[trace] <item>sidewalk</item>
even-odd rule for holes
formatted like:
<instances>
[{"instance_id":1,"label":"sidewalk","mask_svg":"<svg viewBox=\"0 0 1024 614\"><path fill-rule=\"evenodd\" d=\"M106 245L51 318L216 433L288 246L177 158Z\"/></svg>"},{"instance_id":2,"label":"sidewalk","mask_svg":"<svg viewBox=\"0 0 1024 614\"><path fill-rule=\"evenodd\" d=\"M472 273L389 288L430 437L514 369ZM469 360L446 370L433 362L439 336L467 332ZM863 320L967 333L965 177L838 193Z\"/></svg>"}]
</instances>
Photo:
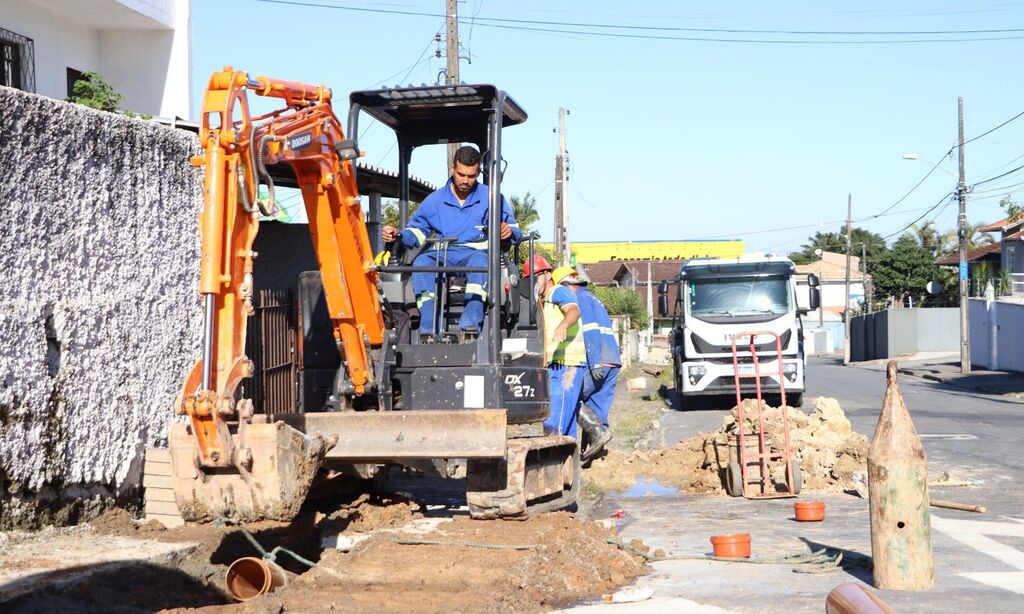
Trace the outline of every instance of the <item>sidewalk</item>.
<instances>
[{"instance_id":1,"label":"sidewalk","mask_svg":"<svg viewBox=\"0 0 1024 614\"><path fill-rule=\"evenodd\" d=\"M986 394L1005 395L1024 400L1024 373L1001 371L995 371L973 368L971 374L962 374L958 355L943 354L934 356L916 355L894 358L899 366L899 373L914 376L949 385ZM889 359L852 363L851 366L872 369L885 369Z\"/></svg>"}]
</instances>

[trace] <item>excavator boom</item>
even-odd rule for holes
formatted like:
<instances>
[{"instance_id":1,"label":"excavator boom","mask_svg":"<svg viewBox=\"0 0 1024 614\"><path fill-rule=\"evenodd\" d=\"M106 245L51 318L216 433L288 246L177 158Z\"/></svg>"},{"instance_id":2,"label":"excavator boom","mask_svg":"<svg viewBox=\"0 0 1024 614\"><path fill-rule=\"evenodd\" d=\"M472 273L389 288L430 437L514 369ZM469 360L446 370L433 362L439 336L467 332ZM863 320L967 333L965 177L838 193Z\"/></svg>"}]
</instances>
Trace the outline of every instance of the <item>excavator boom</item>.
<instances>
[{"instance_id":1,"label":"excavator boom","mask_svg":"<svg viewBox=\"0 0 1024 614\"><path fill-rule=\"evenodd\" d=\"M331 106L330 88L262 77L251 78L245 73L228 67L212 76L203 100L200 141L205 153L192 159L193 165L205 168L204 206L198 221L202 242L199 290L204 310L203 354L190 371L176 401L176 412L190 419L173 454L193 456L179 460L198 469L233 468L245 476L259 469L270 474L303 474L296 466L313 463L330 448L330 442L307 437L293 447L303 451L291 467L254 465L252 446L257 440L278 441L277 433L256 434L275 425L249 425L254 410L250 399L236 401L239 382L253 375L253 363L245 354L247 319L253 315L253 261L258 255L252 249L259 227L260 214L272 215L276 208L273 182L266 168L275 164L290 164L302 193L335 335L354 394L364 394L375 385L371 349L382 344L385 328L376 270L356 186L354 159L359 156L353 140L347 140ZM255 119L250 115L247 93L284 100L285 108ZM266 184L269 198L260 201L259 180ZM271 459L276 444L268 444ZM278 464L290 462L283 454Z\"/></svg>"}]
</instances>

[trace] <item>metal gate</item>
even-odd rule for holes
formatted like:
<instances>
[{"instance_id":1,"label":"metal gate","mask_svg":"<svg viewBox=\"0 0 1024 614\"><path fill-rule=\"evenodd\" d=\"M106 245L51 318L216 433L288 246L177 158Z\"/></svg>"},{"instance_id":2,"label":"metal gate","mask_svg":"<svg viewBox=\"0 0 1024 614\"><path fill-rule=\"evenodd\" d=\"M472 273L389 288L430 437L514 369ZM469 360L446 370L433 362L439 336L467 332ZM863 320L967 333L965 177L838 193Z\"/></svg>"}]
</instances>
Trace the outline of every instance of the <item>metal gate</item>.
<instances>
[{"instance_id":1,"label":"metal gate","mask_svg":"<svg viewBox=\"0 0 1024 614\"><path fill-rule=\"evenodd\" d=\"M252 396L256 411L262 413L286 413L295 411L295 380L296 376L295 353L295 309L291 290L262 289L258 291L255 309L255 317L250 319L250 338L257 345L249 353L255 364L255 375L252 382Z\"/></svg>"}]
</instances>

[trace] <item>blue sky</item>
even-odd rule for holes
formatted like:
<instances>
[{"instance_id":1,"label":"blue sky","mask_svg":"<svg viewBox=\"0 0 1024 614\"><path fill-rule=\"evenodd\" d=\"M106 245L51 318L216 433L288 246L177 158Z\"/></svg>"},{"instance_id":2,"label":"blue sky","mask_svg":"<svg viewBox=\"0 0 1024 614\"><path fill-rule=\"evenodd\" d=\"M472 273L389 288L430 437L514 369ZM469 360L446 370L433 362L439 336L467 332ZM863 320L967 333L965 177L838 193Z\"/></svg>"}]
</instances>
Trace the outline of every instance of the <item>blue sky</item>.
<instances>
[{"instance_id":1,"label":"blue sky","mask_svg":"<svg viewBox=\"0 0 1024 614\"><path fill-rule=\"evenodd\" d=\"M504 155L509 165L502 186L506 196L534 193L541 213L540 232L550 238L558 107L568 107L567 140L572 166L569 194L573 241L743 238L749 250L789 252L816 230L841 230L848 192L852 193L855 220L880 213L902 197L938 162L940 167L888 215L858 224L888 236L926 213L942 231L956 225L956 203L928 210L955 186L956 160L941 158L956 142L957 96L964 96L966 138L973 137L1024 111L1019 63L1024 52L1024 2L716 2L569 2L466 0L459 4L463 50L462 81L494 83L509 92L530 114L528 123L505 131ZM297 0L344 7L434 14L426 16L388 14L244 0L194 0L192 11L194 102L197 114L208 75L226 64L251 73L332 86L338 115L344 117L348 91L402 83L434 83L445 64L432 38L443 29L444 0ZM891 44L787 44L626 38L620 35L769 40L913 40L956 37L936 34L881 35L736 33L600 28L488 21L484 18L646 27L847 32L985 30L1022 31L955 35L961 38L1010 38L975 42ZM1023 117L965 146L969 184L1024 165L1024 125ZM978 187L967 204L970 222L992 221L1001 217L998 199L1015 190L1024 198L1024 170ZM367 162L397 169L392 133L363 119L360 140ZM412 172L438 184L446 178L442 146L415 153ZM507 29L507 26L619 34L613 37ZM908 152L919 153L920 161L903 160Z\"/></svg>"}]
</instances>

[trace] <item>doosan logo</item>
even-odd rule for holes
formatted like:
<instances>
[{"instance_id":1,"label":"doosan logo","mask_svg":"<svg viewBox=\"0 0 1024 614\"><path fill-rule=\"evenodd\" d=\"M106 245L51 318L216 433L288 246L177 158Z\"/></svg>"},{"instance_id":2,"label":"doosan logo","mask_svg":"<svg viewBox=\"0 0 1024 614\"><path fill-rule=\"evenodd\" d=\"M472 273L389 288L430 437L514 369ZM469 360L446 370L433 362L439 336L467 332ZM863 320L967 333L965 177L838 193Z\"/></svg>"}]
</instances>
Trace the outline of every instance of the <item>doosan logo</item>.
<instances>
[{"instance_id":1,"label":"doosan logo","mask_svg":"<svg viewBox=\"0 0 1024 614\"><path fill-rule=\"evenodd\" d=\"M299 149L310 144L312 140L312 136L310 132L305 132L289 139L288 144L290 149Z\"/></svg>"}]
</instances>

